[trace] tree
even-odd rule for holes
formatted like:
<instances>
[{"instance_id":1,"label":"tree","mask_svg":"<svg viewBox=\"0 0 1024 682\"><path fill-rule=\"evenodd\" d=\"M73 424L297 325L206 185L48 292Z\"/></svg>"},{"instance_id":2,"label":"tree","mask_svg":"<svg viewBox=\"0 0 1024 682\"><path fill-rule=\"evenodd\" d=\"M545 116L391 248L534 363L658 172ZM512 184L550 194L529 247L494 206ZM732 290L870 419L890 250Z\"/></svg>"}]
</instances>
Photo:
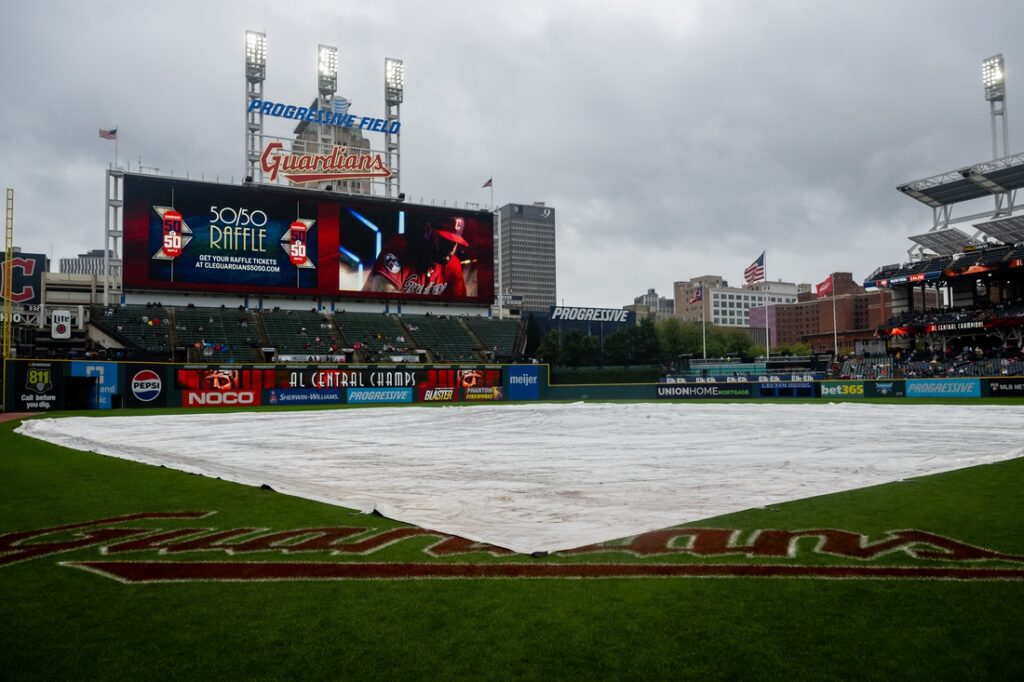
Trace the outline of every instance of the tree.
<instances>
[{"instance_id":1,"label":"tree","mask_svg":"<svg viewBox=\"0 0 1024 682\"><path fill-rule=\"evenodd\" d=\"M637 362L641 364L653 364L658 362L659 358L659 347L654 322L648 318L641 321L639 325L631 330L634 341L634 356Z\"/></svg>"},{"instance_id":2,"label":"tree","mask_svg":"<svg viewBox=\"0 0 1024 682\"><path fill-rule=\"evenodd\" d=\"M586 359L587 351L585 337L581 331L575 330L565 333L562 339L561 360L561 364L566 366L575 367L583 365Z\"/></svg>"},{"instance_id":3,"label":"tree","mask_svg":"<svg viewBox=\"0 0 1024 682\"><path fill-rule=\"evenodd\" d=\"M527 338L524 352L527 357L536 357L540 345L542 341L542 336L540 326L532 312L527 318L526 331Z\"/></svg>"},{"instance_id":4,"label":"tree","mask_svg":"<svg viewBox=\"0 0 1024 682\"><path fill-rule=\"evenodd\" d=\"M536 349L536 357L544 362L554 366L561 364L562 359L561 350L561 336L557 330L552 330L545 336Z\"/></svg>"},{"instance_id":5,"label":"tree","mask_svg":"<svg viewBox=\"0 0 1024 682\"><path fill-rule=\"evenodd\" d=\"M671 361L676 359L680 355L687 352L685 333L682 323L677 318L669 318L656 323L656 334L662 360Z\"/></svg>"},{"instance_id":6,"label":"tree","mask_svg":"<svg viewBox=\"0 0 1024 682\"><path fill-rule=\"evenodd\" d=\"M608 364L629 365L633 364L633 348L629 333L626 328L621 327L604 339L604 355L605 359Z\"/></svg>"}]
</instances>

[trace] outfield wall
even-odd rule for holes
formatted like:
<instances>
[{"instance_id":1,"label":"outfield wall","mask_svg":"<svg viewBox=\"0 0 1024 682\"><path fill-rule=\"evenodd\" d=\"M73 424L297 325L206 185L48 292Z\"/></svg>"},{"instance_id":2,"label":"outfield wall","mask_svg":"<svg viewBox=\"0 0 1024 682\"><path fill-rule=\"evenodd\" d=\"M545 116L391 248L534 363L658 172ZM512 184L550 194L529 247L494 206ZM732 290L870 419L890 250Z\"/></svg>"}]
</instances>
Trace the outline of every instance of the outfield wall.
<instances>
[{"instance_id":1,"label":"outfield wall","mask_svg":"<svg viewBox=\"0 0 1024 682\"><path fill-rule=\"evenodd\" d=\"M5 365L4 407L9 412L166 407L201 409L209 407L429 403L457 403L546 400L708 400L901 398L911 400L926 398L1024 398L1024 377L873 380L813 380L790 375L764 377L759 381L716 381L646 384L551 385L546 365L295 365L273 364L220 365L53 360L10 360Z\"/></svg>"}]
</instances>

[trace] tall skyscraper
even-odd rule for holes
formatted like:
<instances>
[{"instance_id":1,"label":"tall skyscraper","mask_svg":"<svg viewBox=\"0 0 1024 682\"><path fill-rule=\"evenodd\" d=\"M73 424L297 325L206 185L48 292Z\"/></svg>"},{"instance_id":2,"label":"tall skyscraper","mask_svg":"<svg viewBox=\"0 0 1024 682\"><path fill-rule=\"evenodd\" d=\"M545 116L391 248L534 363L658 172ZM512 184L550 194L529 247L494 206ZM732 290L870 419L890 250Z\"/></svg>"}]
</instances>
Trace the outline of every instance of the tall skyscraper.
<instances>
[{"instance_id":1,"label":"tall skyscraper","mask_svg":"<svg viewBox=\"0 0 1024 682\"><path fill-rule=\"evenodd\" d=\"M536 202L530 205L508 204L499 208L499 229L500 239L496 239L495 249L500 249L500 254L496 254L501 264L500 278L495 284L501 294L523 297L523 312L547 313L550 306L556 305L555 209L548 207L542 202Z\"/></svg>"}]
</instances>

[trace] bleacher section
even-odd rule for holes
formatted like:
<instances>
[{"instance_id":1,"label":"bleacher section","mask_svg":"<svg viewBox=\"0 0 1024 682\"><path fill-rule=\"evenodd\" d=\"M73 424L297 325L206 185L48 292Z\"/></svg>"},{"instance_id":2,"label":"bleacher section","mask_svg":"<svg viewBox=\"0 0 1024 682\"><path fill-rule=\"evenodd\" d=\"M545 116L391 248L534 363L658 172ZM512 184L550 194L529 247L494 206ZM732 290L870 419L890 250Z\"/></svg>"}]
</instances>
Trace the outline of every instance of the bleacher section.
<instances>
[{"instance_id":1,"label":"bleacher section","mask_svg":"<svg viewBox=\"0 0 1024 682\"><path fill-rule=\"evenodd\" d=\"M478 337L487 351L493 353L494 359L510 359L516 357L519 353L515 346L519 331L519 322L515 320L497 320L492 318L476 317L467 317L465 321L470 330Z\"/></svg>"},{"instance_id":2,"label":"bleacher section","mask_svg":"<svg viewBox=\"0 0 1024 682\"><path fill-rule=\"evenodd\" d=\"M248 311L243 309L183 307L174 309L175 327L180 345L187 347L191 360L217 362L247 362L261 359L257 352L260 345L259 332L254 320Z\"/></svg>"},{"instance_id":3,"label":"bleacher section","mask_svg":"<svg viewBox=\"0 0 1024 682\"><path fill-rule=\"evenodd\" d=\"M478 362L483 359L477 342L473 339L468 330L459 319L447 316L419 315L403 315L402 320L412 336L418 348L429 349L433 355L436 362Z\"/></svg>"},{"instance_id":4,"label":"bleacher section","mask_svg":"<svg viewBox=\"0 0 1024 682\"><path fill-rule=\"evenodd\" d=\"M883 357L851 358L845 359L838 378L847 379L889 379L894 377L894 368L892 359L887 356Z\"/></svg>"},{"instance_id":5,"label":"bleacher section","mask_svg":"<svg viewBox=\"0 0 1024 682\"><path fill-rule=\"evenodd\" d=\"M324 356L338 354L345 345L341 337L335 329L333 323L322 314L314 311L265 310L258 313L258 318L264 332L268 345L276 349L278 355L315 355Z\"/></svg>"},{"instance_id":6,"label":"bleacher section","mask_svg":"<svg viewBox=\"0 0 1024 682\"><path fill-rule=\"evenodd\" d=\"M173 342L172 336L173 326L169 310L159 306L145 305L125 305L119 306L94 307L91 311L91 323L130 349L146 355L169 355Z\"/></svg>"},{"instance_id":7,"label":"bleacher section","mask_svg":"<svg viewBox=\"0 0 1024 682\"><path fill-rule=\"evenodd\" d=\"M993 266L1001 263L1012 250L1011 246L1002 245L980 249L962 254L951 263L948 268L948 272L963 272L975 265L980 265Z\"/></svg>"},{"instance_id":8,"label":"bleacher section","mask_svg":"<svg viewBox=\"0 0 1024 682\"><path fill-rule=\"evenodd\" d=\"M176 348L178 361L230 363L264 361L263 348L274 348L278 356L305 356L315 361L382 362L426 361L449 362L511 361L520 357L525 340L522 320L499 320L480 316L466 317L339 312L331 315L308 310L248 310L237 308L162 307L156 304L95 307L91 309L91 323L124 346L129 357L168 361L173 359Z\"/></svg>"},{"instance_id":9,"label":"bleacher section","mask_svg":"<svg viewBox=\"0 0 1024 682\"><path fill-rule=\"evenodd\" d=\"M415 347L413 341L408 336L406 331L396 319L387 314L339 312L334 314L334 321L346 347L355 349L359 360L369 362L387 359L392 353L411 354Z\"/></svg>"}]
</instances>

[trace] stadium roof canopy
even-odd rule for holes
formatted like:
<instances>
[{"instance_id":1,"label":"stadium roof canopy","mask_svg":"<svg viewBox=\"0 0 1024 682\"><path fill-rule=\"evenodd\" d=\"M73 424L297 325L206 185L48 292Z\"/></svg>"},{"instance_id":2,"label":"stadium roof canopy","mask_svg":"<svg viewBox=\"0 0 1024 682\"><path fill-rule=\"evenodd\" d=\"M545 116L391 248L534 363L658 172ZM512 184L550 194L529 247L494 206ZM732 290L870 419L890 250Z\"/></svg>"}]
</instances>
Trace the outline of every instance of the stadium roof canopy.
<instances>
[{"instance_id":1,"label":"stadium roof canopy","mask_svg":"<svg viewBox=\"0 0 1024 682\"><path fill-rule=\"evenodd\" d=\"M1006 244L1014 244L1024 242L1024 216L1011 216L1009 217L973 224L976 229Z\"/></svg>"},{"instance_id":2,"label":"stadium roof canopy","mask_svg":"<svg viewBox=\"0 0 1024 682\"><path fill-rule=\"evenodd\" d=\"M974 243L970 236L956 228L942 229L915 236L908 237L910 240L940 255L952 255L960 252L967 246Z\"/></svg>"},{"instance_id":3,"label":"stadium roof canopy","mask_svg":"<svg viewBox=\"0 0 1024 682\"><path fill-rule=\"evenodd\" d=\"M898 186L899 191L933 208L937 208L1010 191L1024 187L1024 153L976 164Z\"/></svg>"}]
</instances>

